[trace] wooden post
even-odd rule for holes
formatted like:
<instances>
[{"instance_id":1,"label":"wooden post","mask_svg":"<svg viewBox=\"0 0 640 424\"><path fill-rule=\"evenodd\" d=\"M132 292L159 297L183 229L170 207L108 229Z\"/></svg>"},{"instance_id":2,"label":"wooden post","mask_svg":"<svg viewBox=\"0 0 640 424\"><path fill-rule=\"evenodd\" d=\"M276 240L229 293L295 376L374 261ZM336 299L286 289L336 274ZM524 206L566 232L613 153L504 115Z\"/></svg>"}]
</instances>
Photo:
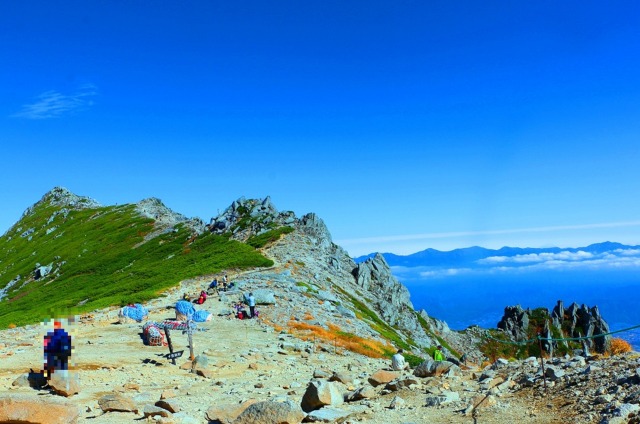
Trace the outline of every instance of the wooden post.
<instances>
[{"instance_id":1,"label":"wooden post","mask_svg":"<svg viewBox=\"0 0 640 424\"><path fill-rule=\"evenodd\" d=\"M540 356L542 368L543 380L545 392L545 396L547 396L547 390L546 375L544 366L544 362L542 344L540 334L537 335L538 339L540 352Z\"/></svg>"},{"instance_id":2,"label":"wooden post","mask_svg":"<svg viewBox=\"0 0 640 424\"><path fill-rule=\"evenodd\" d=\"M190 354L190 359L191 361L195 360L194 351L193 345L192 332L188 330L187 332L188 334L188 339Z\"/></svg>"},{"instance_id":3,"label":"wooden post","mask_svg":"<svg viewBox=\"0 0 640 424\"><path fill-rule=\"evenodd\" d=\"M164 329L167 340L168 345L170 353L172 354L174 352L171 338L170 333L170 329L167 327L164 328ZM172 364L175 365L176 365L175 357L174 359L172 356Z\"/></svg>"}]
</instances>

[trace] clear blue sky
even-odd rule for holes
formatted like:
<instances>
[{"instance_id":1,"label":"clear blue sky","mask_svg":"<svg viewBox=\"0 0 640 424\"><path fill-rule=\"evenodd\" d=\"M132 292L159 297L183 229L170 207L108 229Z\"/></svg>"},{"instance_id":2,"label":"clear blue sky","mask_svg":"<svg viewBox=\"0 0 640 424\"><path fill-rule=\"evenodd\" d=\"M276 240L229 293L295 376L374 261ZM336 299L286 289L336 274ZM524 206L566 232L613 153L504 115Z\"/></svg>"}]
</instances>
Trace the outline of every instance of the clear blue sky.
<instances>
[{"instance_id":1,"label":"clear blue sky","mask_svg":"<svg viewBox=\"0 0 640 424\"><path fill-rule=\"evenodd\" d=\"M107 204L135 202L154 196L176 211L208 220L239 197L271 197L278 209L317 213L327 224L335 240L354 255L375 251L410 253L430 247L446 250L468 246L574 246L608 240L640 245L640 2L543 1L529 2L371 1L85 1L6 1L0 8L0 157L0 234L18 220L23 211L56 185Z\"/></svg>"}]
</instances>

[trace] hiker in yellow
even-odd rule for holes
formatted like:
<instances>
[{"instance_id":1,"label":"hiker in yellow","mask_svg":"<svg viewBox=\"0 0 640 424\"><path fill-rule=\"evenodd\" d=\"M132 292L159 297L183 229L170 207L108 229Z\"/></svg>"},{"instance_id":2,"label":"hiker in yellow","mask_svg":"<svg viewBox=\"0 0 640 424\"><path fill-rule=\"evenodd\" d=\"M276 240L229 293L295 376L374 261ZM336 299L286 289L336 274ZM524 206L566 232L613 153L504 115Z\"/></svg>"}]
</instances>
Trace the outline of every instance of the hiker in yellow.
<instances>
[{"instance_id":1,"label":"hiker in yellow","mask_svg":"<svg viewBox=\"0 0 640 424\"><path fill-rule=\"evenodd\" d=\"M433 356L435 361L444 361L445 359L445 357L442 349L444 348L440 345L438 345L436 350L434 351Z\"/></svg>"}]
</instances>

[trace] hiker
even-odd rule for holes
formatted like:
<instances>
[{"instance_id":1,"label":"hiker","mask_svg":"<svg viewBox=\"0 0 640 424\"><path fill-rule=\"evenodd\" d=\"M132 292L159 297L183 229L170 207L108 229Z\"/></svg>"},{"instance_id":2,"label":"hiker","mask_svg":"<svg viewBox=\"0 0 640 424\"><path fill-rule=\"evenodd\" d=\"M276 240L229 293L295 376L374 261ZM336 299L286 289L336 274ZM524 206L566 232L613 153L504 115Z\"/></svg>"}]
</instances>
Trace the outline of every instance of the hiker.
<instances>
[{"instance_id":1,"label":"hiker","mask_svg":"<svg viewBox=\"0 0 640 424\"><path fill-rule=\"evenodd\" d=\"M49 331L44 337L44 355L46 360L45 367L47 381L49 380L55 371L64 371L68 370L68 361L72 351L72 344L71 337L62 327L62 321L59 319L54 319L54 332Z\"/></svg>"},{"instance_id":2,"label":"hiker","mask_svg":"<svg viewBox=\"0 0 640 424\"><path fill-rule=\"evenodd\" d=\"M185 292L183 295L182 300L189 301L190 301L190 295L189 297L188 293Z\"/></svg>"},{"instance_id":3,"label":"hiker","mask_svg":"<svg viewBox=\"0 0 640 424\"><path fill-rule=\"evenodd\" d=\"M195 302L198 304L202 304L206 301L207 297L207 293L203 290L204 291L201 291L200 295L197 301Z\"/></svg>"},{"instance_id":4,"label":"hiker","mask_svg":"<svg viewBox=\"0 0 640 424\"><path fill-rule=\"evenodd\" d=\"M250 292L248 297L247 300L247 304L249 307L250 312L249 313L249 318L254 318L255 314L255 302L256 304L255 298L252 292Z\"/></svg>"},{"instance_id":5,"label":"hiker","mask_svg":"<svg viewBox=\"0 0 640 424\"><path fill-rule=\"evenodd\" d=\"M397 353L392 356L392 369L395 371L409 370L409 364L406 364L405 359L403 355L403 349L398 349Z\"/></svg>"},{"instance_id":6,"label":"hiker","mask_svg":"<svg viewBox=\"0 0 640 424\"><path fill-rule=\"evenodd\" d=\"M433 356L435 361L444 361L445 359L445 357L442 349L444 348L440 345L438 345L436 350L434 351Z\"/></svg>"},{"instance_id":7,"label":"hiker","mask_svg":"<svg viewBox=\"0 0 640 424\"><path fill-rule=\"evenodd\" d=\"M218 292L218 283L217 278L214 278L212 282L210 284L208 288L209 290L213 289L217 294Z\"/></svg>"}]
</instances>

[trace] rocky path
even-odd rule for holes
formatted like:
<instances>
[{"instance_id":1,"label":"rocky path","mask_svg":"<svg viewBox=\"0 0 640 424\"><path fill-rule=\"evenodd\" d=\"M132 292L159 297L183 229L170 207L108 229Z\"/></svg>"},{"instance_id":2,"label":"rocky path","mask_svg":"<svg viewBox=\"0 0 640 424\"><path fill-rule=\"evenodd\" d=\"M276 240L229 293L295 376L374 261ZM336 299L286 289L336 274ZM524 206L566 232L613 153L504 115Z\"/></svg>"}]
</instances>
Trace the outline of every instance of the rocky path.
<instances>
[{"instance_id":1,"label":"rocky path","mask_svg":"<svg viewBox=\"0 0 640 424\"><path fill-rule=\"evenodd\" d=\"M281 400L288 398L299 404L310 380L322 374L326 377L336 373L346 376L343 383L334 383L345 392L363 387L372 388L367 380L372 374L389 365L386 361L369 358L339 350L317 349L286 334L280 334L260 320L241 320L216 315L230 306L212 296L203 306L215 314L213 321L199 325L205 330L194 335L195 354L208 359L201 376L180 367L188 364L187 336L175 331L172 336L176 350L185 350L176 367L163 357L169 348L144 346L141 337L141 325L137 323L118 324L116 310L102 311L84 319L72 328L74 340L74 372L79 376L80 392L66 399L43 390L36 390L24 385L11 385L31 368L38 370L42 361L42 338L46 330L43 325L0 331L0 396L40 400L63 401L79 411L78 422L103 423L137 422L144 419L143 410L164 397L178 405L180 411L167 417L158 416L145 418L150 421L185 423L207 423L220 408L229 410L247 401ZM365 422L373 424L404 423L499 423L516 422L531 423L558 422L559 414L545 402L533 403L526 399L507 393L479 408L475 416L461 413L480 392L469 370L460 376L418 379L407 374L403 378L414 378L415 384L395 391L384 391L383 386L374 387L370 398L342 405L338 408L353 414L341 422ZM174 317L174 311L165 307L173 305L183 291L197 292L209 282L202 280L190 282L148 305L152 309L149 320L160 320ZM102 397L115 392L134 402L138 412L103 412L97 401ZM438 406L425 407L428 392L454 391L460 394L461 400ZM275 313L275 307L261 307L262 318Z\"/></svg>"}]
</instances>

